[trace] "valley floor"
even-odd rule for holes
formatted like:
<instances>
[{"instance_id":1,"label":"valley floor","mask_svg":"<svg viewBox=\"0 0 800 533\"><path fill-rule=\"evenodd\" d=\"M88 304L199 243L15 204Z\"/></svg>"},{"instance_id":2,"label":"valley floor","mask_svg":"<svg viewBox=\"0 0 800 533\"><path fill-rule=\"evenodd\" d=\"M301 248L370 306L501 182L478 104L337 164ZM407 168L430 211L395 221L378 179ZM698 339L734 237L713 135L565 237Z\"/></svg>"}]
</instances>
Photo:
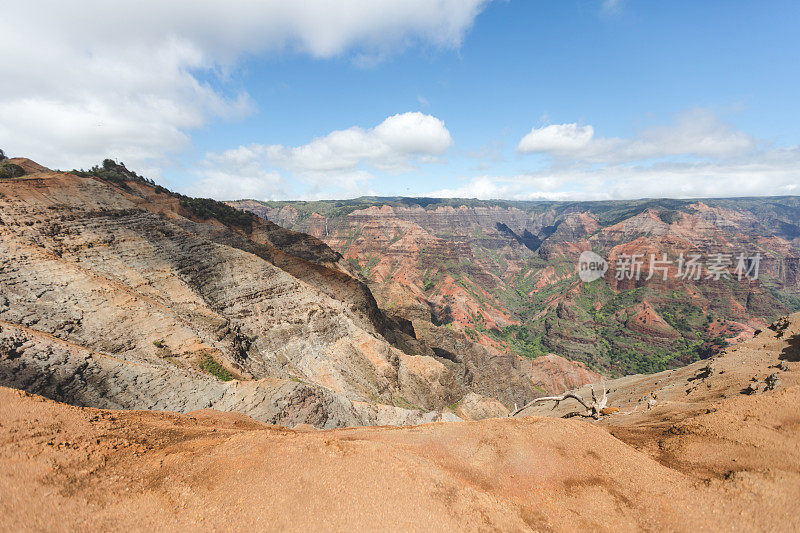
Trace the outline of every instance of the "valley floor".
<instances>
[{"instance_id":1,"label":"valley floor","mask_svg":"<svg viewBox=\"0 0 800 533\"><path fill-rule=\"evenodd\" d=\"M794 315L783 333L768 330L726 354L677 370L650 376L627 377L609 383L610 405L621 409L597 423L587 419L543 417L564 414L574 407L565 402L556 410L539 404L518 418L436 423L412 427L362 427L322 431L301 427L292 430L263 424L241 415L202 410L186 415L158 412L100 410L68 406L11 389L0 390L0 530L165 530L169 529L298 530L580 530L800 530L800 315ZM774 390L765 390L769 375L779 378Z\"/></svg>"}]
</instances>

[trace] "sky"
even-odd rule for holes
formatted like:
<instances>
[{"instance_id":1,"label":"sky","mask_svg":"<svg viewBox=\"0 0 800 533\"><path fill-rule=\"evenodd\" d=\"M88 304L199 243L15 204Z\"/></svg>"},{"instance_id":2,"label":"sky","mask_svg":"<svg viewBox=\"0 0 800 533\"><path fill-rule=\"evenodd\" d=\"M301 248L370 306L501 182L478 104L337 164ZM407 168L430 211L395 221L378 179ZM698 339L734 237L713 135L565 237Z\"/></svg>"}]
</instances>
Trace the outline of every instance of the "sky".
<instances>
[{"instance_id":1,"label":"sky","mask_svg":"<svg viewBox=\"0 0 800 533\"><path fill-rule=\"evenodd\" d=\"M0 38L0 147L10 156L24 156L55 169L87 168L110 157L176 191L215 199L343 199L366 195L571 200L800 194L800 1L514 0L225 0L141 0L137 2L110 0L31 0L3 5Z\"/></svg>"}]
</instances>

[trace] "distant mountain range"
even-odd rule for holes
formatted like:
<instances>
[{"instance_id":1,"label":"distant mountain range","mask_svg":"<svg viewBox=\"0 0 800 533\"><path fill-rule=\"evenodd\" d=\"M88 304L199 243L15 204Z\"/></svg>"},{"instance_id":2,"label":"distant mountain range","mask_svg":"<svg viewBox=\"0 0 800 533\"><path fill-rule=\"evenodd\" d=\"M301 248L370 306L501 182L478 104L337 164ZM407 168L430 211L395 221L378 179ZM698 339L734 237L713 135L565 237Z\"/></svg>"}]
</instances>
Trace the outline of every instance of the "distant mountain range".
<instances>
[{"instance_id":1,"label":"distant mountain range","mask_svg":"<svg viewBox=\"0 0 800 533\"><path fill-rule=\"evenodd\" d=\"M779 315L800 309L800 196L687 200L661 199L591 202L530 202L421 198L362 198L341 201L279 202L240 201L227 204L256 214L283 227L313 235L338 251L369 285L381 308L412 322L417 330L432 322L460 332L497 353L509 353L531 358L551 353L585 363L592 369L610 375L657 371L693 362L748 338ZM601 280L585 282L578 275L579 254L589 249L610 263Z\"/></svg>"}]
</instances>

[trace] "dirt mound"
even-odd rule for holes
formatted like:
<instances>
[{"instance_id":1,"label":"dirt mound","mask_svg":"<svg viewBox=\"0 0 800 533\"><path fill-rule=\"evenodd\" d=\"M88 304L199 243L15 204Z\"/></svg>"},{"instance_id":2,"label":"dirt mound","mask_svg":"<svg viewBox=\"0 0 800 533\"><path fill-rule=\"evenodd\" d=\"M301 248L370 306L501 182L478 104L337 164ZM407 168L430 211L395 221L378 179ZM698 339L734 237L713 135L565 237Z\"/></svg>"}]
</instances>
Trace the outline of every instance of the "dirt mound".
<instances>
[{"instance_id":1,"label":"dirt mound","mask_svg":"<svg viewBox=\"0 0 800 533\"><path fill-rule=\"evenodd\" d=\"M536 529L568 529L618 526L631 530L659 524L677 530L712 522L696 505L705 498L688 477L668 469L612 437L605 430L581 422L546 419L491 420L473 423L433 424L406 430L390 428L362 428L338 431L302 432L274 428L229 415L184 416L145 412L109 412L68 407L5 389L0 392L0 433L5 444L0 452L0 486L10 498L4 502L0 517L3 527L24 524L37 528L105 530L196 527L250 529L373 529L377 523L386 528L419 530ZM720 514L725 504L705 499Z\"/></svg>"},{"instance_id":2,"label":"dirt mound","mask_svg":"<svg viewBox=\"0 0 800 533\"><path fill-rule=\"evenodd\" d=\"M413 427L368 427L320 431L291 430L259 423L243 416L205 410L184 415L153 412L111 411L71 407L9 389L0 389L0 493L8 495L0 507L0 528L27 526L40 529L137 530L157 528L336 530L456 530L573 531L578 529L621 530L798 530L800 519L795 503L800 495L800 419L797 415L800 387L795 351L800 333L800 316L793 316L784 330L766 332L725 354L689 367L652 376L633 376L609 382L609 399L620 411L596 423L575 419L532 417L490 419L472 422L442 422ZM557 409L535 407L543 413L559 415L575 407L563 404Z\"/></svg>"},{"instance_id":3,"label":"dirt mound","mask_svg":"<svg viewBox=\"0 0 800 533\"><path fill-rule=\"evenodd\" d=\"M19 166L28 174L36 174L40 173L51 172L51 170L29 159L25 158L10 158L8 162Z\"/></svg>"}]
</instances>

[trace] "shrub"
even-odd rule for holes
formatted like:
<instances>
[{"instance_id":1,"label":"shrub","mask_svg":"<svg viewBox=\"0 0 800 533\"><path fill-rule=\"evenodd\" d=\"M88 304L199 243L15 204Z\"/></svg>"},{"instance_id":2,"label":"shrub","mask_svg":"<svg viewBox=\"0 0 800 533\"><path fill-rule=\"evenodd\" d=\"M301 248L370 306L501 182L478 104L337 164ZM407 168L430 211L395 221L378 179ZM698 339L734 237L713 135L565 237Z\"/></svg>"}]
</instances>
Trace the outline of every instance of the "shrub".
<instances>
[{"instance_id":1,"label":"shrub","mask_svg":"<svg viewBox=\"0 0 800 533\"><path fill-rule=\"evenodd\" d=\"M677 221L681 220L681 215L678 211L674 210L661 210L658 215L663 222L667 224L672 224Z\"/></svg>"},{"instance_id":2,"label":"shrub","mask_svg":"<svg viewBox=\"0 0 800 533\"><path fill-rule=\"evenodd\" d=\"M200 369L205 372L210 374L216 377L222 381L229 381L233 379L233 375L210 355L204 352L203 351L200 361Z\"/></svg>"},{"instance_id":3,"label":"shrub","mask_svg":"<svg viewBox=\"0 0 800 533\"><path fill-rule=\"evenodd\" d=\"M0 167L0 178L17 178L25 175L24 169L18 165L12 163L4 162Z\"/></svg>"},{"instance_id":4,"label":"shrub","mask_svg":"<svg viewBox=\"0 0 800 533\"><path fill-rule=\"evenodd\" d=\"M6 160L7 158L4 151L1 148L0 150L0 161Z\"/></svg>"},{"instance_id":5,"label":"shrub","mask_svg":"<svg viewBox=\"0 0 800 533\"><path fill-rule=\"evenodd\" d=\"M431 291L435 286L435 281L432 279L425 279L423 283L423 289L426 293L427 292Z\"/></svg>"},{"instance_id":6,"label":"shrub","mask_svg":"<svg viewBox=\"0 0 800 533\"><path fill-rule=\"evenodd\" d=\"M106 159L102 162L102 166L93 166L89 171L79 170L73 170L74 174L84 177L95 177L112 182L123 187L127 188L126 181L135 181L154 185L153 181L149 180L126 168L125 164L121 162L117 163L110 159Z\"/></svg>"},{"instance_id":7,"label":"shrub","mask_svg":"<svg viewBox=\"0 0 800 533\"><path fill-rule=\"evenodd\" d=\"M438 326L453 323L454 319L451 306L447 303L437 314L433 319L434 324Z\"/></svg>"},{"instance_id":8,"label":"shrub","mask_svg":"<svg viewBox=\"0 0 800 533\"><path fill-rule=\"evenodd\" d=\"M181 205L189 209L198 217L204 219L215 218L224 224L229 225L237 226L248 230L252 229L253 220L257 216L252 213L239 210L216 200L205 198L195 198L179 195Z\"/></svg>"}]
</instances>

